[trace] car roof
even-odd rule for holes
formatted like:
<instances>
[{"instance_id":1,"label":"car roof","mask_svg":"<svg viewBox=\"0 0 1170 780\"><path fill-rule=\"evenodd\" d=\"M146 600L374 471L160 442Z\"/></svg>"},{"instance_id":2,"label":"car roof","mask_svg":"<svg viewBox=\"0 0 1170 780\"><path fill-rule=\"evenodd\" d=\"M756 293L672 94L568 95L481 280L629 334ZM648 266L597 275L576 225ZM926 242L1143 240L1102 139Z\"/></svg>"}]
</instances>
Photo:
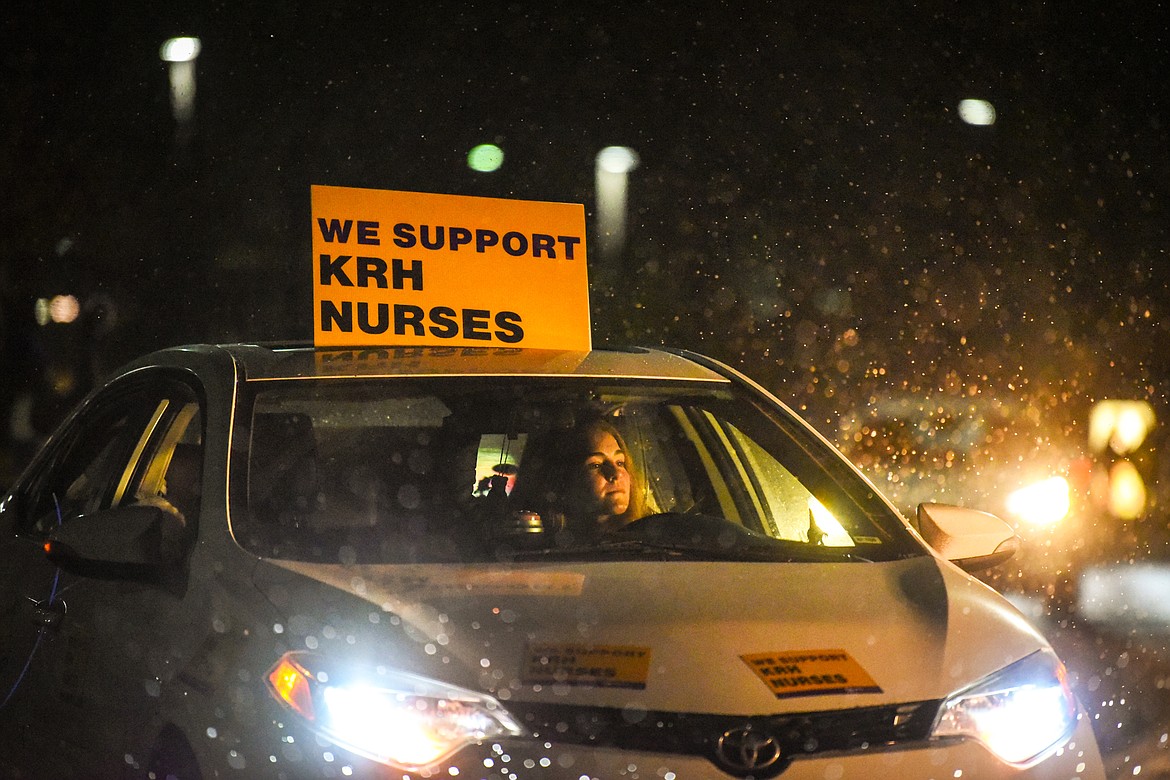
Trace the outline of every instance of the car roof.
<instances>
[{"instance_id":1,"label":"car roof","mask_svg":"<svg viewBox=\"0 0 1170 780\"><path fill-rule=\"evenodd\" d=\"M687 357L686 353L646 348L600 349L584 352L488 347L484 348L400 347L338 349L334 348L316 348L306 345L222 344L218 345L192 345L174 349L186 352L225 351L230 354L246 379L265 381L304 378L364 378L396 376L561 376L682 380L727 383L727 377Z\"/></svg>"}]
</instances>

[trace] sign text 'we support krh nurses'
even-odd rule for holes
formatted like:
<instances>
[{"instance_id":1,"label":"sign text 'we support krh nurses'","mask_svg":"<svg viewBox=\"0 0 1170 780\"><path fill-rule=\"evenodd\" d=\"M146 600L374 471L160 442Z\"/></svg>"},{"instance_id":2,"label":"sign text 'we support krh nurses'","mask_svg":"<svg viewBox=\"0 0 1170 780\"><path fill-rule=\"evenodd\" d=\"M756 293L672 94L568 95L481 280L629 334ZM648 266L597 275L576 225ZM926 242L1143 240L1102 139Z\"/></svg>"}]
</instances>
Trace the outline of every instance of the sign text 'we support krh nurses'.
<instances>
[{"instance_id":1,"label":"sign text 'we support krh nurses'","mask_svg":"<svg viewBox=\"0 0 1170 780\"><path fill-rule=\"evenodd\" d=\"M502 346L570 350L591 349L583 205L324 186L312 186L312 196L315 344L321 346L409 345Z\"/></svg>"}]
</instances>

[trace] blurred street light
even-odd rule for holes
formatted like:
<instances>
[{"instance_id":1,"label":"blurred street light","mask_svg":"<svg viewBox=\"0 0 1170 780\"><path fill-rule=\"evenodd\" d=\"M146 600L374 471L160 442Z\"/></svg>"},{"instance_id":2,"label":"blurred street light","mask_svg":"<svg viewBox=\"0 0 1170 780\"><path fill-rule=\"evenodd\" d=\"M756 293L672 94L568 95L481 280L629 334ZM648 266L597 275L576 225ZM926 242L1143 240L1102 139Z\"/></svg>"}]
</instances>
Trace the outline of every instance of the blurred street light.
<instances>
[{"instance_id":1,"label":"blurred street light","mask_svg":"<svg viewBox=\"0 0 1170 780\"><path fill-rule=\"evenodd\" d=\"M34 312L37 323L43 327L50 323L67 324L76 321L81 311L80 303L74 295L56 295L51 298L39 298L35 303Z\"/></svg>"},{"instance_id":2,"label":"blurred street light","mask_svg":"<svg viewBox=\"0 0 1170 780\"><path fill-rule=\"evenodd\" d=\"M174 117L180 126L186 126L194 116L195 95L196 91L195 62L201 50L200 39L193 37L175 37L164 42L160 49L160 58L168 64L172 109Z\"/></svg>"},{"instance_id":3,"label":"blurred street light","mask_svg":"<svg viewBox=\"0 0 1170 780\"><path fill-rule=\"evenodd\" d=\"M1114 516L1124 520L1135 520L1143 514L1147 505L1147 492L1144 481L1132 462L1122 459L1112 465L1109 474L1108 508Z\"/></svg>"},{"instance_id":4,"label":"blurred street light","mask_svg":"<svg viewBox=\"0 0 1170 780\"><path fill-rule=\"evenodd\" d=\"M469 151L467 159L468 167L472 170L479 172L494 172L502 166L504 158L504 154L500 147L493 144L480 144Z\"/></svg>"},{"instance_id":5,"label":"blurred street light","mask_svg":"<svg viewBox=\"0 0 1170 780\"><path fill-rule=\"evenodd\" d=\"M1096 452L1104 452L1107 448L1119 455L1125 455L1136 450L1143 442L1155 423L1155 417L1153 409L1148 402L1137 400L1104 400L1096 403L1091 412L1089 435L1089 446Z\"/></svg>"},{"instance_id":6,"label":"blurred street light","mask_svg":"<svg viewBox=\"0 0 1170 780\"><path fill-rule=\"evenodd\" d=\"M596 157L595 170L597 197L597 208L600 246L603 256L609 257L620 251L625 243L628 191L628 173L636 168L640 162L638 156L630 147L610 146L601 150Z\"/></svg>"},{"instance_id":7,"label":"blurred street light","mask_svg":"<svg viewBox=\"0 0 1170 780\"><path fill-rule=\"evenodd\" d=\"M1144 478L1130 457L1138 453L1156 422L1154 410L1148 402L1140 400L1120 400L1110 399L1097 402L1091 410L1089 433L1089 446L1101 459L1113 462L1097 481L1096 493L1103 497L1107 510L1116 517L1125 520L1139 519L1146 510L1148 497Z\"/></svg>"},{"instance_id":8,"label":"blurred street light","mask_svg":"<svg viewBox=\"0 0 1170 780\"><path fill-rule=\"evenodd\" d=\"M990 102L979 99L965 99L959 102L958 110L960 119L969 125L982 126L990 126L996 122L996 112L994 107Z\"/></svg>"}]
</instances>

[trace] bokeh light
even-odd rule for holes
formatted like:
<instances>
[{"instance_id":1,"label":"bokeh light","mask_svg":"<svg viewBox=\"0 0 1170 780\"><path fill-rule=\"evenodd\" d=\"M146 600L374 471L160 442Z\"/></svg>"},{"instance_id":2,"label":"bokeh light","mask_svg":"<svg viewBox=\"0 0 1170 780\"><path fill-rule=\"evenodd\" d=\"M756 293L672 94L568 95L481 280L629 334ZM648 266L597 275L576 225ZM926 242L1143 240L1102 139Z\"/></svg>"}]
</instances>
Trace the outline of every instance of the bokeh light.
<instances>
[{"instance_id":1,"label":"bokeh light","mask_svg":"<svg viewBox=\"0 0 1170 780\"><path fill-rule=\"evenodd\" d=\"M160 58L166 62L190 62L197 58L201 50L201 42L199 38L193 37L174 37L165 41L160 48Z\"/></svg>"},{"instance_id":2,"label":"bokeh light","mask_svg":"<svg viewBox=\"0 0 1170 780\"><path fill-rule=\"evenodd\" d=\"M50 323L65 324L72 323L79 317L81 309L79 300L74 295L57 295L50 298L41 298L36 301L34 307L34 317L39 325L44 326Z\"/></svg>"},{"instance_id":3,"label":"bokeh light","mask_svg":"<svg viewBox=\"0 0 1170 780\"><path fill-rule=\"evenodd\" d=\"M504 154L501 148L493 144L480 144L471 149L467 157L468 168L478 172L494 172L502 166L504 158Z\"/></svg>"},{"instance_id":4,"label":"bokeh light","mask_svg":"<svg viewBox=\"0 0 1170 780\"><path fill-rule=\"evenodd\" d=\"M977 126L988 126L994 124L996 120L996 112L992 104L987 101L978 99L964 99L959 103L958 110L960 119L967 124Z\"/></svg>"},{"instance_id":5,"label":"bokeh light","mask_svg":"<svg viewBox=\"0 0 1170 780\"><path fill-rule=\"evenodd\" d=\"M1052 526L1063 520L1069 513L1071 506L1070 492L1067 480L1062 477L1052 477L1015 491L1006 498L1006 505L1009 514L1033 526Z\"/></svg>"}]
</instances>

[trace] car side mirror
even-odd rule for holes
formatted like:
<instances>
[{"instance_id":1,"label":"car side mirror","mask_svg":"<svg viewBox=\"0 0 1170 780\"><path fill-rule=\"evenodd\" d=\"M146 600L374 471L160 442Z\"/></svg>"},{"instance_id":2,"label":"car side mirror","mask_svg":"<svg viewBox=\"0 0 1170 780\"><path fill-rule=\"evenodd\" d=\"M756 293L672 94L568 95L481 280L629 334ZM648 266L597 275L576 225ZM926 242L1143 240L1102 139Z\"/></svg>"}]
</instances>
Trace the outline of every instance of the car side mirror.
<instances>
[{"instance_id":1,"label":"car side mirror","mask_svg":"<svg viewBox=\"0 0 1170 780\"><path fill-rule=\"evenodd\" d=\"M1019 549L1020 539L1006 522L992 514L969 508L924 502L917 507L918 526L923 537L939 554L969 572L977 571L998 565L1006 561Z\"/></svg>"},{"instance_id":2,"label":"car side mirror","mask_svg":"<svg viewBox=\"0 0 1170 780\"><path fill-rule=\"evenodd\" d=\"M45 551L50 561L68 571L89 577L163 580L174 576L183 569L183 561L189 546L189 533L182 518L156 505L134 505L100 511L74 518L53 529L45 543Z\"/></svg>"}]
</instances>

